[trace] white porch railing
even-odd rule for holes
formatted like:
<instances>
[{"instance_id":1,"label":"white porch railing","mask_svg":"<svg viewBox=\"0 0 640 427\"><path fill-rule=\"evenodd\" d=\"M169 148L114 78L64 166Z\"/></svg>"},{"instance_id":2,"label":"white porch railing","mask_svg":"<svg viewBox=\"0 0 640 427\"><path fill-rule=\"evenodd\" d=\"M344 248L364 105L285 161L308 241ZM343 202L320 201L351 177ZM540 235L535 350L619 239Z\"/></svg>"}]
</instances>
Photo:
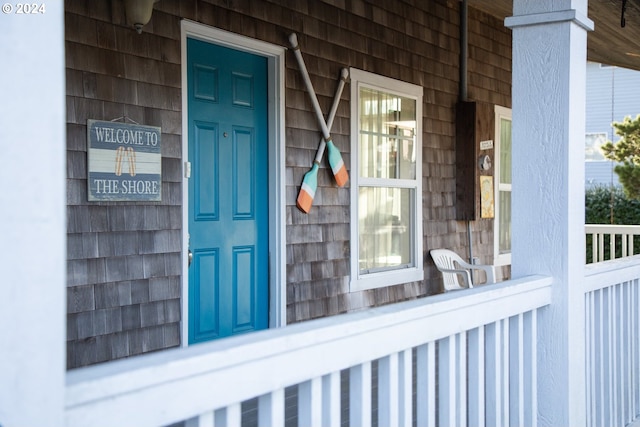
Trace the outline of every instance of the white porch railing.
<instances>
[{"instance_id":1,"label":"white porch railing","mask_svg":"<svg viewBox=\"0 0 640 427\"><path fill-rule=\"evenodd\" d=\"M640 275L640 256L587 266L585 297L586 325L586 368L587 426L626 426L640 416Z\"/></svg>"},{"instance_id":2,"label":"white porch railing","mask_svg":"<svg viewBox=\"0 0 640 427\"><path fill-rule=\"evenodd\" d=\"M586 224L585 228L588 241L591 235L591 240L588 244L591 250L587 263L595 263L604 261L633 255L640 250L638 247L634 253L634 236L640 236L640 225L610 225Z\"/></svg>"},{"instance_id":3,"label":"white porch railing","mask_svg":"<svg viewBox=\"0 0 640 427\"><path fill-rule=\"evenodd\" d=\"M483 287L297 324L287 327L72 371L67 374L65 425L72 427L128 425L161 426L185 420L192 426L216 425L241 426L241 402L258 396L258 426L281 426L285 424L285 387L298 384L297 426L337 426L347 422L352 426L411 426L516 425L535 426L537 413L537 327L538 309L547 306L551 299L551 278L536 276ZM347 388L348 415L341 415L341 373L348 372ZM376 375L372 376L372 364L377 365ZM372 406L372 394L378 398Z\"/></svg>"}]
</instances>

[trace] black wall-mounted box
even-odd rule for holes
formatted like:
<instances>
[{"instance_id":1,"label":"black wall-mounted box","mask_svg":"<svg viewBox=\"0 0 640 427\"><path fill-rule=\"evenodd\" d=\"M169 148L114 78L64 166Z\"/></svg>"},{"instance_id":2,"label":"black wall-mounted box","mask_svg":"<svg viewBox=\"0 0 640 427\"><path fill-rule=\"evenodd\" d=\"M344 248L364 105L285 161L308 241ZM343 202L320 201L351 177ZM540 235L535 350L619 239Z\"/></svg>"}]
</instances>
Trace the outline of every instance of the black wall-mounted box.
<instances>
[{"instance_id":1,"label":"black wall-mounted box","mask_svg":"<svg viewBox=\"0 0 640 427\"><path fill-rule=\"evenodd\" d=\"M493 163L495 150L493 144L495 132L495 108L493 104L470 101L460 101L456 107L456 220L475 220L480 218L480 175L494 175ZM487 170L480 170L478 162L481 155L489 155L493 165ZM492 141L491 147L481 150L480 145L481 141Z\"/></svg>"}]
</instances>

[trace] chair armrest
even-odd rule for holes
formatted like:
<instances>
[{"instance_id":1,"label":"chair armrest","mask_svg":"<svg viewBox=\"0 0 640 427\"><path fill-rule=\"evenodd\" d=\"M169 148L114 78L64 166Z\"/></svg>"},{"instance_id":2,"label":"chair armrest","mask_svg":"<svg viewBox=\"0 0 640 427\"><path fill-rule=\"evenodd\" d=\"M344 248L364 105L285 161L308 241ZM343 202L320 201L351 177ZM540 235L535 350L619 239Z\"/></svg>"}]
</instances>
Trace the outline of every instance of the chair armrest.
<instances>
[{"instance_id":1,"label":"chair armrest","mask_svg":"<svg viewBox=\"0 0 640 427\"><path fill-rule=\"evenodd\" d=\"M493 265L475 264L470 264L462 260L455 261L460 264L460 266L464 268L478 270L482 270L486 272L487 278L486 284L491 284L496 282L495 275L495 269Z\"/></svg>"},{"instance_id":2,"label":"chair armrest","mask_svg":"<svg viewBox=\"0 0 640 427\"><path fill-rule=\"evenodd\" d=\"M470 272L466 269L449 269L445 268L437 267L438 270L444 273L449 273L458 274L462 275L464 281L467 288L471 288L474 286L473 285Z\"/></svg>"},{"instance_id":3,"label":"chair armrest","mask_svg":"<svg viewBox=\"0 0 640 427\"><path fill-rule=\"evenodd\" d=\"M480 264L476 265L472 265L469 267L477 270L481 270L485 271L487 277L486 284L491 284L496 282L495 275L495 269L493 265L483 265Z\"/></svg>"}]
</instances>

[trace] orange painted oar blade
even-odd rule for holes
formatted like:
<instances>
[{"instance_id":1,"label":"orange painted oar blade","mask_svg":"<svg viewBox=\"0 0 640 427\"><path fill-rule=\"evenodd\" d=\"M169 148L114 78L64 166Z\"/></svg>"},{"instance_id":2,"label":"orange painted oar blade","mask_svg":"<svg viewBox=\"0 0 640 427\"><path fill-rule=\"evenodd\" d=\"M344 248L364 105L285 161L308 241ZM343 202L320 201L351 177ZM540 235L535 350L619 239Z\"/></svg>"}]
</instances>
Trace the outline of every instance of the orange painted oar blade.
<instances>
[{"instance_id":1,"label":"orange painted oar blade","mask_svg":"<svg viewBox=\"0 0 640 427\"><path fill-rule=\"evenodd\" d=\"M300 191L296 203L297 207L304 213L308 213L311 208L317 187L317 181L318 163L314 162L312 169L307 172L304 176Z\"/></svg>"}]
</instances>

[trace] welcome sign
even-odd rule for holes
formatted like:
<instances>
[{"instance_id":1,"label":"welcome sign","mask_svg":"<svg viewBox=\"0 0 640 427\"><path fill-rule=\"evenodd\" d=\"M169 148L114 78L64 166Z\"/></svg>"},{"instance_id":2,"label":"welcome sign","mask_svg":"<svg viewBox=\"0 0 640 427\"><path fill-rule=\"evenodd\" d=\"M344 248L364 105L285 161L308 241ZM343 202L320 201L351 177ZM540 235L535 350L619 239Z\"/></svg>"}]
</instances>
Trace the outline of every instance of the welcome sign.
<instances>
[{"instance_id":1,"label":"welcome sign","mask_svg":"<svg viewBox=\"0 0 640 427\"><path fill-rule=\"evenodd\" d=\"M88 120L87 125L88 157L88 201L161 201L161 128L157 127L106 121Z\"/></svg>"}]
</instances>

